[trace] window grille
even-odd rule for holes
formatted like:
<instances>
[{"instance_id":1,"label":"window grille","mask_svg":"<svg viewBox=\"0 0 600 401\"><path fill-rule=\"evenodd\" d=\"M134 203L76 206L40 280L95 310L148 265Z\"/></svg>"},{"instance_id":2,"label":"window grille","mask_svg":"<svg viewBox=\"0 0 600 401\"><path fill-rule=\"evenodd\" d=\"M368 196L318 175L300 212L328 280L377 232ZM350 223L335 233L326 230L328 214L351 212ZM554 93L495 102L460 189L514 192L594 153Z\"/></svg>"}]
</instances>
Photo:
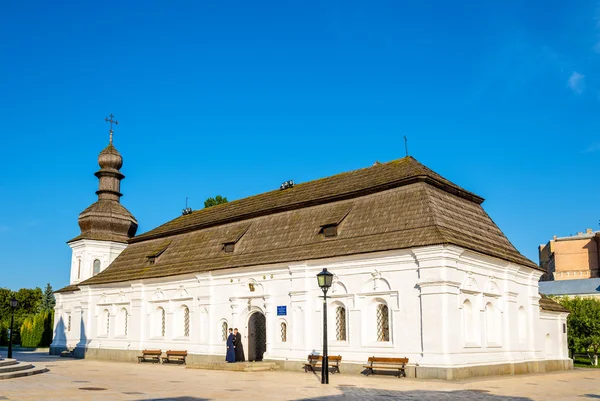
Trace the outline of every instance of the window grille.
<instances>
[{"instance_id":1,"label":"window grille","mask_svg":"<svg viewBox=\"0 0 600 401\"><path fill-rule=\"evenodd\" d=\"M67 331L71 331L71 316L69 313L68 318L68 322Z\"/></svg>"},{"instance_id":2,"label":"window grille","mask_svg":"<svg viewBox=\"0 0 600 401\"><path fill-rule=\"evenodd\" d=\"M388 306L384 304L377 304L377 341L385 342L389 341L389 313Z\"/></svg>"},{"instance_id":3,"label":"window grille","mask_svg":"<svg viewBox=\"0 0 600 401\"><path fill-rule=\"evenodd\" d=\"M108 310L106 310L106 332L107 336L109 334L110 326L110 314Z\"/></svg>"},{"instance_id":4,"label":"window grille","mask_svg":"<svg viewBox=\"0 0 600 401\"><path fill-rule=\"evenodd\" d=\"M166 314L165 310L161 308L161 336L165 337L166 327Z\"/></svg>"},{"instance_id":5,"label":"window grille","mask_svg":"<svg viewBox=\"0 0 600 401\"><path fill-rule=\"evenodd\" d=\"M286 342L287 340L287 326L285 322L281 322L280 326L281 334L281 342Z\"/></svg>"},{"instance_id":6,"label":"window grille","mask_svg":"<svg viewBox=\"0 0 600 401\"><path fill-rule=\"evenodd\" d=\"M344 307L338 306L336 310L336 337L337 341L347 341L346 334L346 311Z\"/></svg>"},{"instance_id":7,"label":"window grille","mask_svg":"<svg viewBox=\"0 0 600 401\"><path fill-rule=\"evenodd\" d=\"M185 337L189 337L190 330L189 329L189 308L185 307L184 312L184 335Z\"/></svg>"},{"instance_id":8,"label":"window grille","mask_svg":"<svg viewBox=\"0 0 600 401\"><path fill-rule=\"evenodd\" d=\"M124 315L124 335L127 336L128 326L128 314L126 309L123 309Z\"/></svg>"},{"instance_id":9,"label":"window grille","mask_svg":"<svg viewBox=\"0 0 600 401\"><path fill-rule=\"evenodd\" d=\"M222 322L221 331L222 329L222 341L227 341L228 325L226 321Z\"/></svg>"}]
</instances>

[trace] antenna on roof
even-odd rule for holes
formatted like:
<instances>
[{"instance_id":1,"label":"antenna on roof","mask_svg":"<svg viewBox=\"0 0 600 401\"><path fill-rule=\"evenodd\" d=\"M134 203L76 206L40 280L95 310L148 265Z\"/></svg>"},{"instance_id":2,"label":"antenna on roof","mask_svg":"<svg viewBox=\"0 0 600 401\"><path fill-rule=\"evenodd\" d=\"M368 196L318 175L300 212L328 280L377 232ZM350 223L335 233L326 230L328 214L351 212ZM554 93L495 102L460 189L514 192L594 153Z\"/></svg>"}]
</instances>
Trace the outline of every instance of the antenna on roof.
<instances>
[{"instance_id":1,"label":"antenna on roof","mask_svg":"<svg viewBox=\"0 0 600 401\"><path fill-rule=\"evenodd\" d=\"M186 200L185 209L182 210L182 215L187 215L192 213L192 209L188 207L188 197L186 197Z\"/></svg>"},{"instance_id":2,"label":"antenna on roof","mask_svg":"<svg viewBox=\"0 0 600 401\"><path fill-rule=\"evenodd\" d=\"M407 142L407 138L408 137L404 136L405 152L407 158L409 156Z\"/></svg>"}]
</instances>

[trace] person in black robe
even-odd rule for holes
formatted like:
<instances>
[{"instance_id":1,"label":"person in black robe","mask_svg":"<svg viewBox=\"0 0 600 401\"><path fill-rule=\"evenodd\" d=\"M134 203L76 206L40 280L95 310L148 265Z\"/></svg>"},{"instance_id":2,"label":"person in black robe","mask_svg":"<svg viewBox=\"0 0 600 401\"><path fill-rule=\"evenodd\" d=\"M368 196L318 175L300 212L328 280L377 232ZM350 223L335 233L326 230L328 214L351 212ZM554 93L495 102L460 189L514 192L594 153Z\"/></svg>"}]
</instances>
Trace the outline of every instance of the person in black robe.
<instances>
[{"instance_id":1,"label":"person in black robe","mask_svg":"<svg viewBox=\"0 0 600 401\"><path fill-rule=\"evenodd\" d=\"M227 363L231 363L235 362L235 350L234 345L235 337L233 333L231 327L229 330L229 335L227 339L226 346L227 344L226 358Z\"/></svg>"},{"instance_id":2,"label":"person in black robe","mask_svg":"<svg viewBox=\"0 0 600 401\"><path fill-rule=\"evenodd\" d=\"M237 328L235 328L234 331L235 339L234 339L235 361L236 362L244 362L245 360L244 352L242 342L242 337Z\"/></svg>"}]
</instances>

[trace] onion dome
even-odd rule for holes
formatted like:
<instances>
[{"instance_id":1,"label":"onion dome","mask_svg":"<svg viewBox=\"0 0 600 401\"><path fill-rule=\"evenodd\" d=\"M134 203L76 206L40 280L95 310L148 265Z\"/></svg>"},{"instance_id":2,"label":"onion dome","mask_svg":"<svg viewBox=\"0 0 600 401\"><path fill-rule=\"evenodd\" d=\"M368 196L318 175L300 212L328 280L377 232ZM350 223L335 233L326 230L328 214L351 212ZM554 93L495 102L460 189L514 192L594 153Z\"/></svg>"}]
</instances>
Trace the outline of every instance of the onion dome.
<instances>
[{"instance_id":1,"label":"onion dome","mask_svg":"<svg viewBox=\"0 0 600 401\"><path fill-rule=\"evenodd\" d=\"M81 239L106 240L120 242L126 242L135 235L138 227L137 221L134 217L125 207L120 204L120 182L125 176L119 171L123 164L123 158L112 143L112 129L111 131L111 140L109 145L99 153L98 160L100 170L95 173L99 180L99 188L96 192L98 200L83 211L79 216L80 235L69 242Z\"/></svg>"},{"instance_id":2,"label":"onion dome","mask_svg":"<svg viewBox=\"0 0 600 401\"><path fill-rule=\"evenodd\" d=\"M100 152L98 159L98 163L101 168L106 169L111 169L118 170L122 167L123 163L123 159L121 155L117 150L111 143L105 149Z\"/></svg>"}]
</instances>

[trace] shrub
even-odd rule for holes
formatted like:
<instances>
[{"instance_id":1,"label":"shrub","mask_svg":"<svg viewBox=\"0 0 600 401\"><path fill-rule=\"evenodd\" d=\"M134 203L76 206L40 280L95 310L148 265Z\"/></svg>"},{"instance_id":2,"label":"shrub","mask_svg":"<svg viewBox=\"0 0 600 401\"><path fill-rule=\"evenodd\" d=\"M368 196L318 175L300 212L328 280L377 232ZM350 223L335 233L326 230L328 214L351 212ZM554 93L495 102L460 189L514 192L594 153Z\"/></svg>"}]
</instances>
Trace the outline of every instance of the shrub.
<instances>
[{"instance_id":1,"label":"shrub","mask_svg":"<svg viewBox=\"0 0 600 401\"><path fill-rule=\"evenodd\" d=\"M49 346L52 340L52 325L53 313L47 311L43 311L35 315L26 318L23 323L20 330L21 342L21 347L31 347L33 348L41 346Z\"/></svg>"}]
</instances>

